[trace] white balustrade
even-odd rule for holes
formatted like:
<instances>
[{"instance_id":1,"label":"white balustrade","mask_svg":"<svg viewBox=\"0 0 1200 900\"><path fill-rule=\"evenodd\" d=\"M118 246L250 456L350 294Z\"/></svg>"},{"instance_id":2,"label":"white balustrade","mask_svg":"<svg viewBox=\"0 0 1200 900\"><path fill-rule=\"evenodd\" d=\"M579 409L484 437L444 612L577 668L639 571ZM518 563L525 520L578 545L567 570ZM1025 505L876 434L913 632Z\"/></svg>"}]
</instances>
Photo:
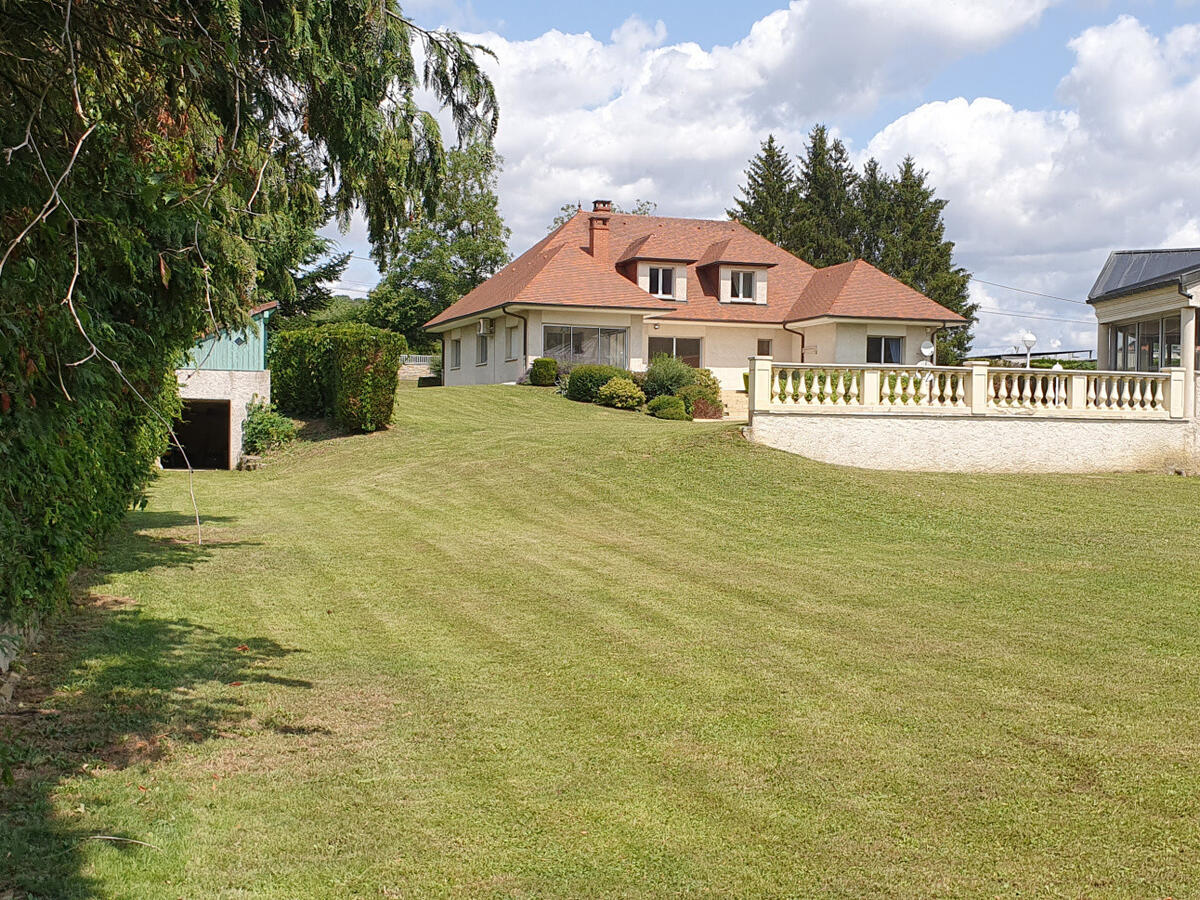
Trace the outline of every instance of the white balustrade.
<instances>
[{"instance_id":1,"label":"white balustrade","mask_svg":"<svg viewBox=\"0 0 1200 900\"><path fill-rule=\"evenodd\" d=\"M1182 418L1184 404L1183 369L1172 369L1157 373L1003 368L979 363L964 367L864 365L828 365L775 362L768 357L751 358L751 411L858 412L909 411L916 413L963 415L1005 415Z\"/></svg>"}]
</instances>

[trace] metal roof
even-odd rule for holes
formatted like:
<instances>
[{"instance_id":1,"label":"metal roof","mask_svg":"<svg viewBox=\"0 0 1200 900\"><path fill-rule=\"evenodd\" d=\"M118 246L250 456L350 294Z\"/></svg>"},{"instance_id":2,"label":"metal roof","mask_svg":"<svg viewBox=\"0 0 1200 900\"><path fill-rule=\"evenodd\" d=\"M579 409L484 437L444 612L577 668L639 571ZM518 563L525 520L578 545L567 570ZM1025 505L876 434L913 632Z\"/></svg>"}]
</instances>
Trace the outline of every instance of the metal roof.
<instances>
[{"instance_id":1,"label":"metal roof","mask_svg":"<svg viewBox=\"0 0 1200 900\"><path fill-rule=\"evenodd\" d=\"M1200 270L1200 248L1180 249L1126 250L1112 252L1088 296L1089 302L1132 293L1138 290L1166 284L1193 270Z\"/></svg>"}]
</instances>

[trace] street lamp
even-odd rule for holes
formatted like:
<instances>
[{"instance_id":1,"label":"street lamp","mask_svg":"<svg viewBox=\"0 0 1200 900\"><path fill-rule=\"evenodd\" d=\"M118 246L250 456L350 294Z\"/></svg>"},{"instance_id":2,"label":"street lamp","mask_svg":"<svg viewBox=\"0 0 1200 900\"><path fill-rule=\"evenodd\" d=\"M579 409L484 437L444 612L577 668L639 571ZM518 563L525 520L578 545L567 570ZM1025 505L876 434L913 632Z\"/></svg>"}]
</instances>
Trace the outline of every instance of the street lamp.
<instances>
[{"instance_id":1,"label":"street lamp","mask_svg":"<svg viewBox=\"0 0 1200 900\"><path fill-rule=\"evenodd\" d=\"M1022 343L1026 350L1026 368L1031 368L1031 352L1037 341L1035 335L1031 332L1026 331L1022 337Z\"/></svg>"}]
</instances>

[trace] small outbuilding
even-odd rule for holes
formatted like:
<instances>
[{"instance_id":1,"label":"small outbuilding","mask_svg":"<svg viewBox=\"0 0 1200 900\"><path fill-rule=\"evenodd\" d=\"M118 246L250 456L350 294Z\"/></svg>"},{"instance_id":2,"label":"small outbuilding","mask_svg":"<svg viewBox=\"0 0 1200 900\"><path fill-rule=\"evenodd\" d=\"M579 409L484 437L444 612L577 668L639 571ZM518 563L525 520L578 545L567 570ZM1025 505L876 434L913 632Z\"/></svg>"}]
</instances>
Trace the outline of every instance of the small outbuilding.
<instances>
[{"instance_id":1,"label":"small outbuilding","mask_svg":"<svg viewBox=\"0 0 1200 900\"><path fill-rule=\"evenodd\" d=\"M176 372L183 405L182 417L175 427L176 435L193 468L234 469L241 460L242 432L248 406L254 402L270 403L271 382L266 360L267 322L279 305L273 301L251 310L252 326L236 333L224 331L203 336L190 354L185 366ZM181 468L186 464L178 448L173 447L163 459L164 468Z\"/></svg>"}]
</instances>

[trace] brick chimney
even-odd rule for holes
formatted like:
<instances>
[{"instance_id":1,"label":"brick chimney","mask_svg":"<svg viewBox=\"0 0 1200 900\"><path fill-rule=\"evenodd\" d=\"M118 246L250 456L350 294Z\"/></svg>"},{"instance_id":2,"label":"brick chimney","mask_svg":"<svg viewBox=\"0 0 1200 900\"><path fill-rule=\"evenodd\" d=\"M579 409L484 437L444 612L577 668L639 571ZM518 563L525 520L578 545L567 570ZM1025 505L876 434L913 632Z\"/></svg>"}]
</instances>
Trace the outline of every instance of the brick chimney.
<instances>
[{"instance_id":1,"label":"brick chimney","mask_svg":"<svg viewBox=\"0 0 1200 900\"><path fill-rule=\"evenodd\" d=\"M609 256L609 220L612 209L612 203L608 200L595 200L593 204L593 212L589 221L589 251L593 257L606 262Z\"/></svg>"}]
</instances>

